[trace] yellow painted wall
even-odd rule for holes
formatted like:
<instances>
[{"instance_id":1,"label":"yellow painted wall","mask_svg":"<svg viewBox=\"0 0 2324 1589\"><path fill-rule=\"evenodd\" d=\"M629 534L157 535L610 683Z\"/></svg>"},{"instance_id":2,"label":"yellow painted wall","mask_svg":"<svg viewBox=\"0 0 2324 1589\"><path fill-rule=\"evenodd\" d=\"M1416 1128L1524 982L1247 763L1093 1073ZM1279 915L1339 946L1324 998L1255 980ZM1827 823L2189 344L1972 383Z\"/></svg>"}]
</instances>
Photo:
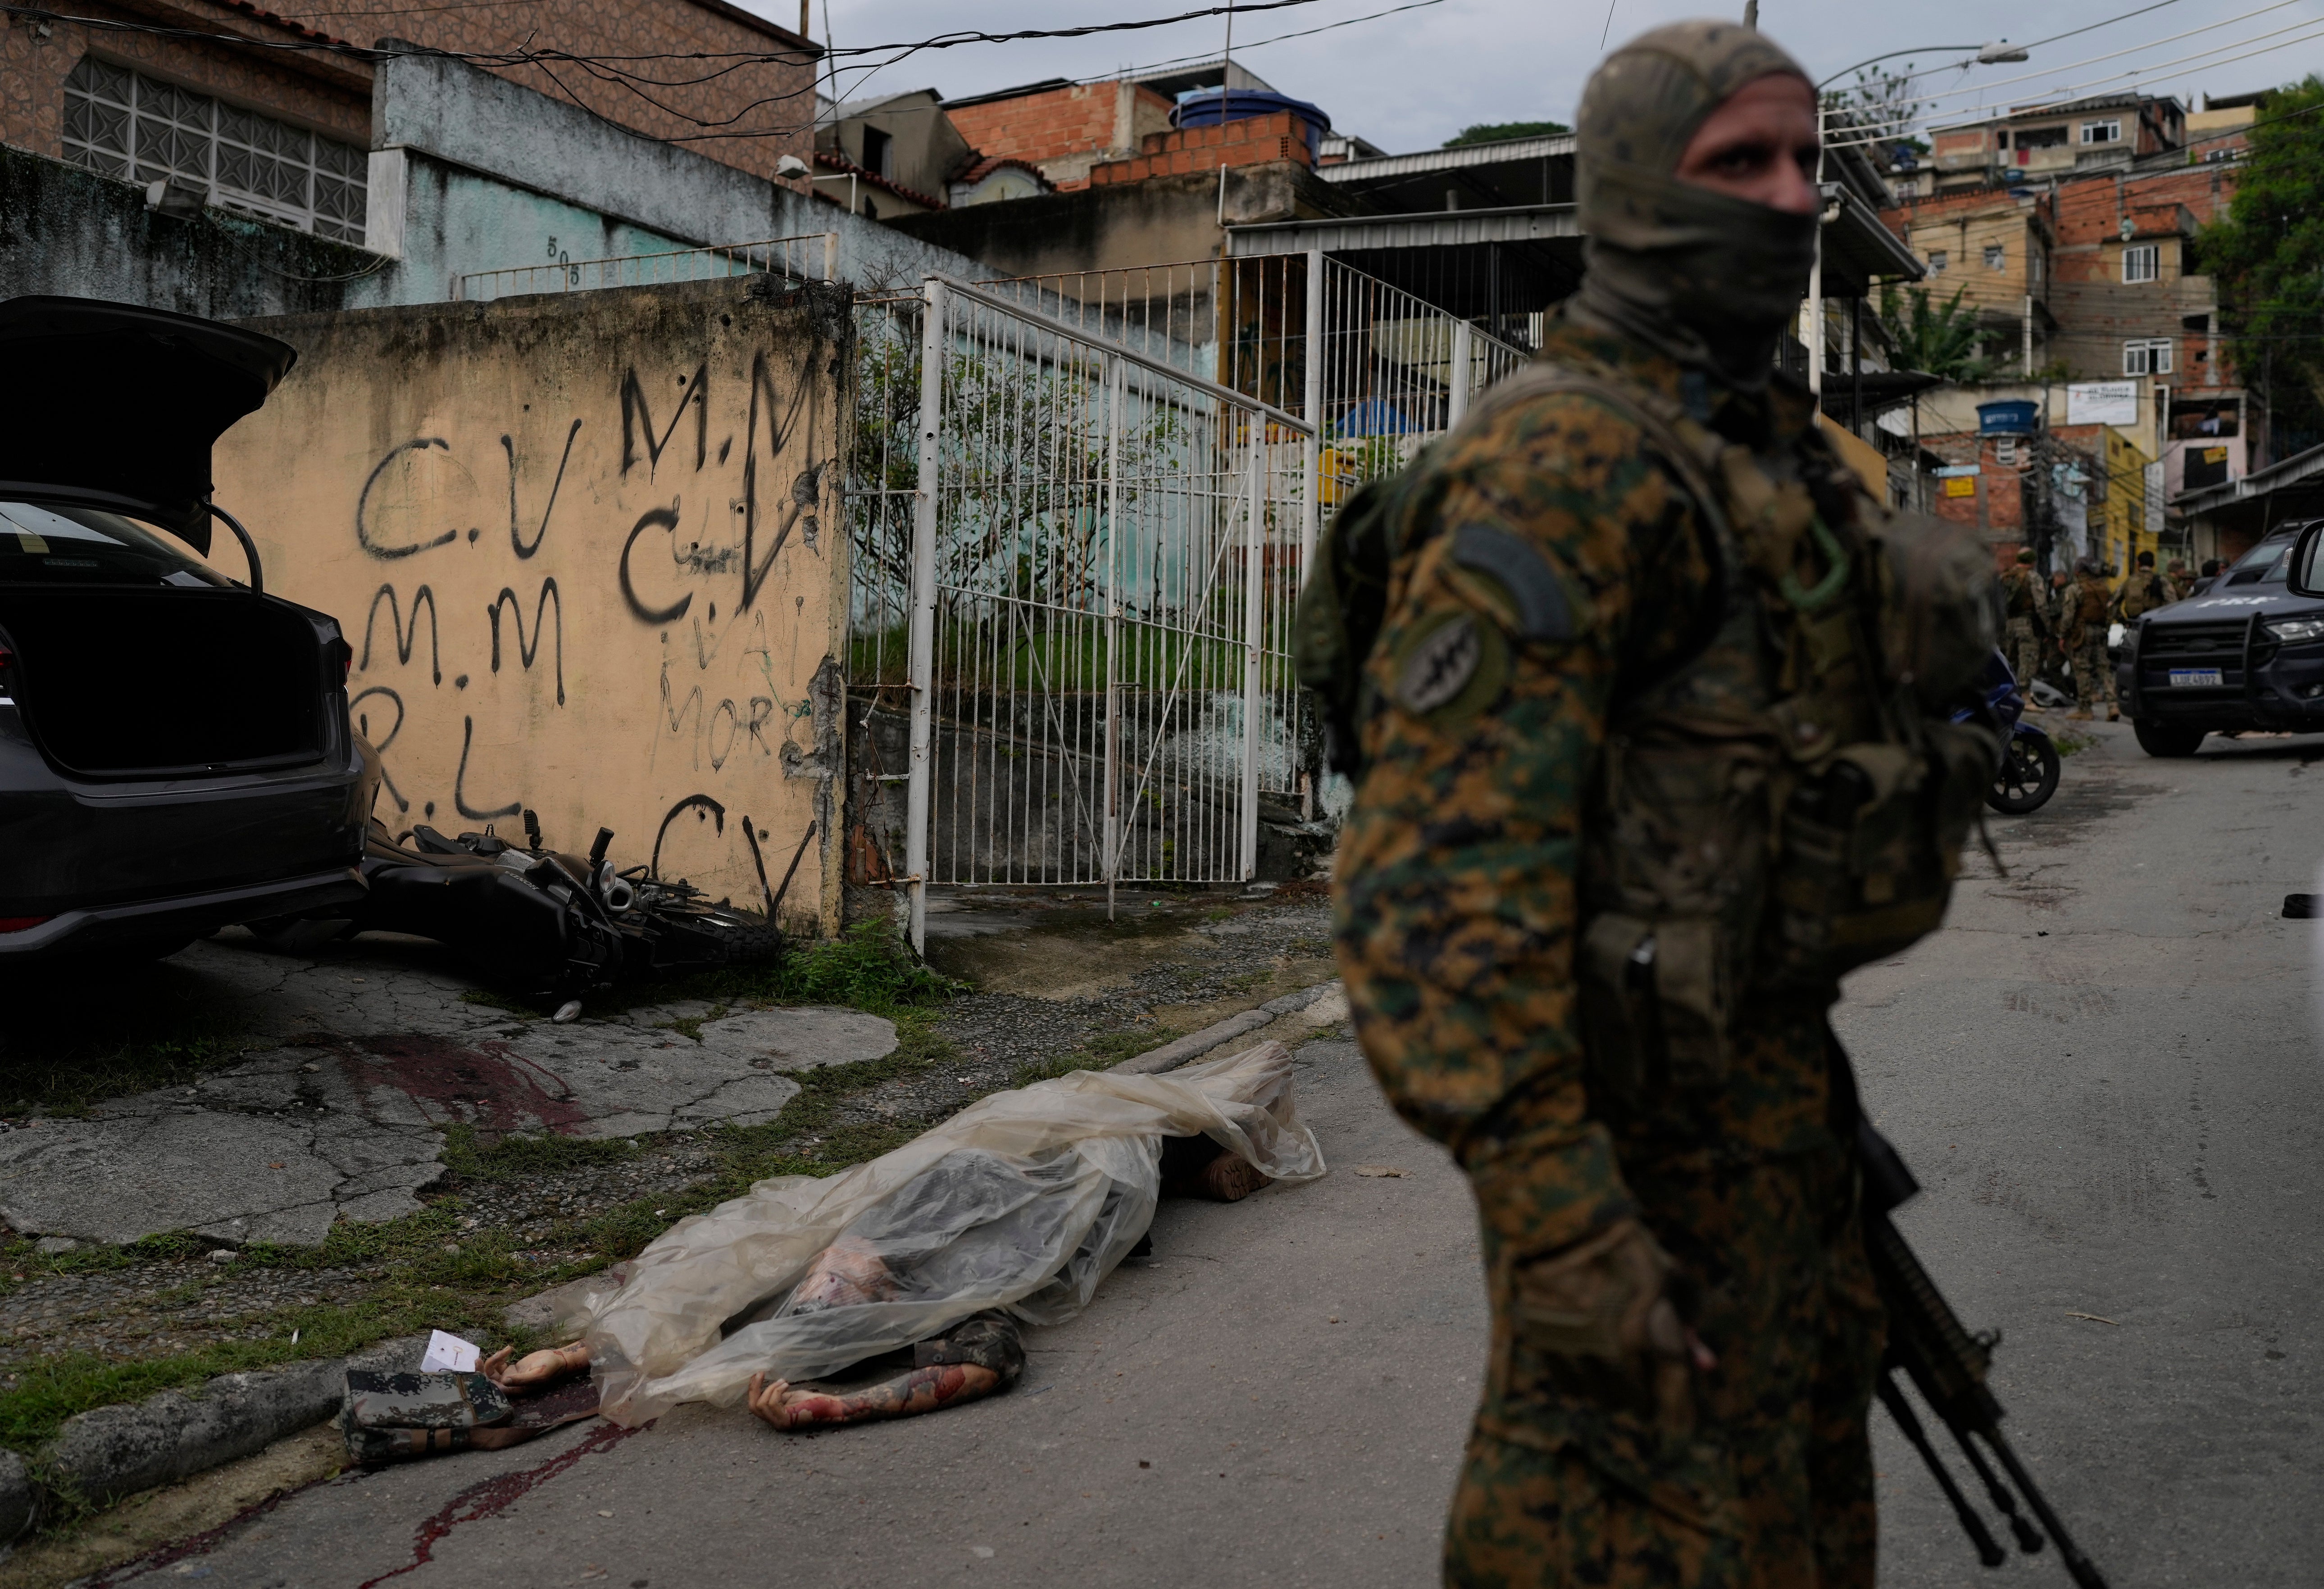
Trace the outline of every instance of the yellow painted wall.
<instances>
[{"instance_id":1,"label":"yellow painted wall","mask_svg":"<svg viewBox=\"0 0 2324 1589\"><path fill-rule=\"evenodd\" d=\"M268 589L337 616L356 657L348 688L358 727L382 752L390 783L376 811L391 825L520 831L519 808L537 810L549 845L583 852L600 824L613 828L617 865L648 861L740 906L765 907L744 819L777 885L811 822L817 827L781 909L794 930L835 932L840 901L836 825L848 549L838 502L850 329L843 298L755 293L742 280L291 317L253 324L298 346L300 363L265 407L233 428L216 449L217 501L245 523L262 549ZM239 575L239 552L221 535L215 565Z\"/></svg>"},{"instance_id":2,"label":"yellow painted wall","mask_svg":"<svg viewBox=\"0 0 2324 1589\"><path fill-rule=\"evenodd\" d=\"M1889 500L1886 461L1878 450L1819 411L1817 419L1827 439L1851 470L1856 473L1875 501L1886 504Z\"/></svg>"}]
</instances>

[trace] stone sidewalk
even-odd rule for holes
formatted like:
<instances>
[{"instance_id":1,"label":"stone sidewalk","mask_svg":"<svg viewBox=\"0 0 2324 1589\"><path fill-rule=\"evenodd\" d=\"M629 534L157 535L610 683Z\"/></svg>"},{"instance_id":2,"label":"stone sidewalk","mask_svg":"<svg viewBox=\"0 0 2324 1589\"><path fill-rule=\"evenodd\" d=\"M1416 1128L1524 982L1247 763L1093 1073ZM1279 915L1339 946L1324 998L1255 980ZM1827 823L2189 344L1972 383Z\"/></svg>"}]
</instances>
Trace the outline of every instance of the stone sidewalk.
<instances>
[{"instance_id":1,"label":"stone sidewalk","mask_svg":"<svg viewBox=\"0 0 2324 1589\"><path fill-rule=\"evenodd\" d=\"M252 1241L317 1244L337 1217L380 1221L419 1209L416 1193L442 1177L443 1127L464 1123L484 1133L548 1132L579 1137L632 1137L721 1122L749 1125L773 1119L799 1088L786 1071L881 1058L897 1047L893 1025L859 1010L807 1007L729 1013L698 1002L645 1006L610 1019L557 1025L467 1000L470 985L397 951L393 940L313 961L273 955L235 932L194 946L177 960L235 1000L261 1052L194 1083L97 1104L85 1117L0 1121L0 1215L15 1231L57 1242L122 1242L182 1228L233 1247Z\"/></svg>"}]
</instances>

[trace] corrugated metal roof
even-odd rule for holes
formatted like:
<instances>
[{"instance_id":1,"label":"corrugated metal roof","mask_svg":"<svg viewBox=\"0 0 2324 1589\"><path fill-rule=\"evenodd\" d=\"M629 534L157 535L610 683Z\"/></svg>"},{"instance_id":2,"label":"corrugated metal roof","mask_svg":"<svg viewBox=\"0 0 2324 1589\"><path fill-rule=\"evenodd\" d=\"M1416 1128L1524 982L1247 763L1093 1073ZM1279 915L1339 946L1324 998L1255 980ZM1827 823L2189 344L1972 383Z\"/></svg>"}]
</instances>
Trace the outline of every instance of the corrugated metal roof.
<instances>
[{"instance_id":1,"label":"corrugated metal roof","mask_svg":"<svg viewBox=\"0 0 2324 1589\"><path fill-rule=\"evenodd\" d=\"M1227 250L1231 257L1257 257L1305 253L1313 250L1335 253L1371 249L1430 247L1574 237L1582 235L1571 204L1280 223L1229 227Z\"/></svg>"},{"instance_id":2,"label":"corrugated metal roof","mask_svg":"<svg viewBox=\"0 0 2324 1589\"><path fill-rule=\"evenodd\" d=\"M1315 176L1336 185L1400 178L1528 160L1568 156L1574 152L1575 140L1572 134L1556 134L1471 145L1424 152L1352 161L1316 169Z\"/></svg>"}]
</instances>

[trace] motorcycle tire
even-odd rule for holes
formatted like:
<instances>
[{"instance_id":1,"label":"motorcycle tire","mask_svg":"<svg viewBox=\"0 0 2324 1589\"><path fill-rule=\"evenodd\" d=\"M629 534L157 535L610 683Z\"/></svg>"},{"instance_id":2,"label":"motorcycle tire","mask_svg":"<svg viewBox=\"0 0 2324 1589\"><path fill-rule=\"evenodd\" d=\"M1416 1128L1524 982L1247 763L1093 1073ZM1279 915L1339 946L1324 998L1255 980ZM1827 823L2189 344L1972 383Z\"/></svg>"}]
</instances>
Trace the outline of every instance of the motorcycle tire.
<instances>
[{"instance_id":1,"label":"motorcycle tire","mask_svg":"<svg viewBox=\"0 0 2324 1589\"><path fill-rule=\"evenodd\" d=\"M2025 814L2039 809L2055 794L2061 775L2061 761L2055 746L2045 738L2037 739L2024 736L2013 736L2006 748L2001 766L1986 796L1987 804L1997 812L2011 815Z\"/></svg>"}]
</instances>

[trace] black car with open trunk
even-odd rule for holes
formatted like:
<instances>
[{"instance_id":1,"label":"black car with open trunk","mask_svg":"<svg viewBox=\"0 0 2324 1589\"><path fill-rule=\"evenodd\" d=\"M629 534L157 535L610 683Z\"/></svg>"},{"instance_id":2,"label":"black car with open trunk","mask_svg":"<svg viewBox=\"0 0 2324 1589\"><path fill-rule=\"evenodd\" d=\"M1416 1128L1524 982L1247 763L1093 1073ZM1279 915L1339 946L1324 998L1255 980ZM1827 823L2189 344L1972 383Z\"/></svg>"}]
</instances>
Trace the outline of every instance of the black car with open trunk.
<instances>
[{"instance_id":1,"label":"black car with open trunk","mask_svg":"<svg viewBox=\"0 0 2324 1589\"><path fill-rule=\"evenodd\" d=\"M358 862L377 763L349 725L345 683L350 652L334 619L265 592L255 548L240 526L211 501L211 446L228 426L260 406L296 358L287 344L236 327L142 308L68 298L17 298L0 308L0 970L65 955L165 953L222 924L281 916L362 897ZM229 580L181 548L208 552L219 522L242 544L248 582Z\"/></svg>"}]
</instances>

